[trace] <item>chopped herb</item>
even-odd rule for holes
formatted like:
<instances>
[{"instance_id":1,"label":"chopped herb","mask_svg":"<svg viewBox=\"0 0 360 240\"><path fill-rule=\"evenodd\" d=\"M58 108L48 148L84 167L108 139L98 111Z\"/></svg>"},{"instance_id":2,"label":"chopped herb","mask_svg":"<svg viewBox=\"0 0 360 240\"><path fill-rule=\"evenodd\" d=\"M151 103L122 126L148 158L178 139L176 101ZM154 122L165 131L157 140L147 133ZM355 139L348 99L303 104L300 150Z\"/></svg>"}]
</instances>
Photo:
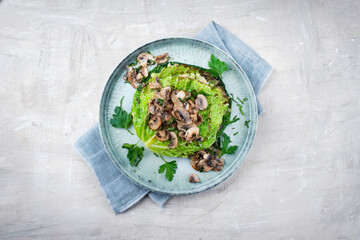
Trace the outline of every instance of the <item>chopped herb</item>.
<instances>
[{"instance_id":1,"label":"chopped herb","mask_svg":"<svg viewBox=\"0 0 360 240\"><path fill-rule=\"evenodd\" d=\"M157 157L159 157L159 155L155 153L152 153Z\"/></svg>"},{"instance_id":2,"label":"chopped herb","mask_svg":"<svg viewBox=\"0 0 360 240\"><path fill-rule=\"evenodd\" d=\"M156 100L159 102L162 106L164 102L164 100L160 99L159 99Z\"/></svg>"},{"instance_id":3,"label":"chopped herb","mask_svg":"<svg viewBox=\"0 0 360 240\"><path fill-rule=\"evenodd\" d=\"M175 160L170 162L165 161L165 159L160 155L161 158L164 162L164 164L159 167L158 172L159 173L164 173L165 170L165 178L170 182L172 181L177 168L177 164Z\"/></svg>"},{"instance_id":4,"label":"chopped herb","mask_svg":"<svg viewBox=\"0 0 360 240\"><path fill-rule=\"evenodd\" d=\"M239 133L237 132L232 135L235 136Z\"/></svg>"},{"instance_id":5,"label":"chopped herb","mask_svg":"<svg viewBox=\"0 0 360 240\"><path fill-rule=\"evenodd\" d=\"M245 98L242 100L243 102L247 101L247 98Z\"/></svg>"},{"instance_id":6,"label":"chopped herb","mask_svg":"<svg viewBox=\"0 0 360 240\"><path fill-rule=\"evenodd\" d=\"M244 126L247 126L245 127L249 128L249 124L251 120L247 120L249 121L245 121Z\"/></svg>"},{"instance_id":7,"label":"chopped herb","mask_svg":"<svg viewBox=\"0 0 360 240\"><path fill-rule=\"evenodd\" d=\"M238 104L237 104L239 108L240 113L243 115L244 115L244 113L242 109L243 106L242 106Z\"/></svg>"},{"instance_id":8,"label":"chopped herb","mask_svg":"<svg viewBox=\"0 0 360 240\"><path fill-rule=\"evenodd\" d=\"M142 89L142 85L139 85L137 89L138 92L139 90L139 93Z\"/></svg>"},{"instance_id":9,"label":"chopped herb","mask_svg":"<svg viewBox=\"0 0 360 240\"><path fill-rule=\"evenodd\" d=\"M132 120L131 115L122 109L122 103L124 98L123 96L120 102L120 106L116 106L115 110L114 111L113 117L110 121L110 123L113 127L120 128L125 128L129 133L133 135L134 134L130 132L128 128Z\"/></svg>"},{"instance_id":10,"label":"chopped herb","mask_svg":"<svg viewBox=\"0 0 360 240\"><path fill-rule=\"evenodd\" d=\"M199 171L199 172L203 172L204 168L202 167Z\"/></svg>"},{"instance_id":11,"label":"chopped herb","mask_svg":"<svg viewBox=\"0 0 360 240\"><path fill-rule=\"evenodd\" d=\"M144 155L143 153L144 151L144 147L138 147L137 145L140 140L135 144L132 144L126 143L122 145L122 148L127 149L128 149L127 159L128 158L130 162L131 167L132 166L138 166L139 163L142 159Z\"/></svg>"},{"instance_id":12,"label":"chopped herb","mask_svg":"<svg viewBox=\"0 0 360 240\"><path fill-rule=\"evenodd\" d=\"M155 61L151 60L149 60L149 65L151 65L155 64Z\"/></svg>"},{"instance_id":13,"label":"chopped herb","mask_svg":"<svg viewBox=\"0 0 360 240\"><path fill-rule=\"evenodd\" d=\"M230 93L230 100L234 101L234 102L238 103L235 99L232 93Z\"/></svg>"},{"instance_id":14,"label":"chopped herb","mask_svg":"<svg viewBox=\"0 0 360 240\"><path fill-rule=\"evenodd\" d=\"M208 66L211 68L207 70L209 73L216 77L219 76L221 77L221 74L227 70L228 68L226 64L226 63L221 61L212 54L211 53L211 57L209 63L208 61Z\"/></svg>"},{"instance_id":15,"label":"chopped herb","mask_svg":"<svg viewBox=\"0 0 360 240\"><path fill-rule=\"evenodd\" d=\"M135 61L127 65L130 66L136 66L138 63L137 58Z\"/></svg>"},{"instance_id":16,"label":"chopped herb","mask_svg":"<svg viewBox=\"0 0 360 240\"><path fill-rule=\"evenodd\" d=\"M233 120L232 120L228 123L231 124L236 122L241 119L236 116L234 116Z\"/></svg>"},{"instance_id":17,"label":"chopped herb","mask_svg":"<svg viewBox=\"0 0 360 240\"><path fill-rule=\"evenodd\" d=\"M224 155L225 154L231 154L235 153L236 149L237 151L238 146L228 146L231 142L230 138L227 134L223 133L223 138L221 142L221 155L220 157Z\"/></svg>"},{"instance_id":18,"label":"chopped herb","mask_svg":"<svg viewBox=\"0 0 360 240\"><path fill-rule=\"evenodd\" d=\"M179 98L177 99L183 103L185 102L183 99Z\"/></svg>"},{"instance_id":19,"label":"chopped herb","mask_svg":"<svg viewBox=\"0 0 360 240\"><path fill-rule=\"evenodd\" d=\"M238 96L237 98L241 104L245 104L244 103Z\"/></svg>"}]
</instances>

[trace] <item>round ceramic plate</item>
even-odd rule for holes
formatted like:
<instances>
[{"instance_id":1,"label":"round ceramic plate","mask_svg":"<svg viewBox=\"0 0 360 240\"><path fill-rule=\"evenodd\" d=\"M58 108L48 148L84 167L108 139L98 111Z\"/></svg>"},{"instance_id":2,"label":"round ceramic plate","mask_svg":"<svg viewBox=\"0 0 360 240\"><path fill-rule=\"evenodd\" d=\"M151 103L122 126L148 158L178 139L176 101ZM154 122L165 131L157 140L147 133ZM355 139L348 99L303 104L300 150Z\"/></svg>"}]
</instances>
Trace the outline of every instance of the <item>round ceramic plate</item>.
<instances>
[{"instance_id":1,"label":"round ceramic plate","mask_svg":"<svg viewBox=\"0 0 360 240\"><path fill-rule=\"evenodd\" d=\"M108 153L115 164L126 176L139 185L152 191L174 195L181 195L192 194L207 190L221 183L237 170L249 151L254 140L258 119L256 98L250 83L242 68L227 53L212 45L198 40L186 38L167 38L148 43L129 54L116 68L110 77L103 92L100 107L100 130L103 141ZM136 90L132 88L130 84L124 83L125 66L133 62L140 53L149 51L155 56L168 52L173 61L196 65L207 69L211 53L227 64L228 68L222 75L224 83L228 92L241 99L247 98L242 109L244 116L234 102L232 106L231 120L236 114L240 120L228 126L224 132L232 139L230 145L237 145L238 149L234 154L224 155L225 163L222 171L198 172L193 169L188 158L165 157L166 161L177 160L178 167L174 179L170 182L165 178L165 174L158 174L159 166L163 164L162 160L154 155L149 149L145 149L143 158L137 167L131 167L127 155L127 149L121 148L124 143L135 144L138 140L136 134L132 135L124 129L114 128L110 123L115 107L119 105L121 99L124 95L123 109L129 113L131 109L134 94ZM191 173L195 173L200 177L201 183L189 183L188 178ZM250 119L248 127L243 124ZM130 131L135 133L135 129L131 126ZM138 146L143 146L141 141Z\"/></svg>"}]
</instances>

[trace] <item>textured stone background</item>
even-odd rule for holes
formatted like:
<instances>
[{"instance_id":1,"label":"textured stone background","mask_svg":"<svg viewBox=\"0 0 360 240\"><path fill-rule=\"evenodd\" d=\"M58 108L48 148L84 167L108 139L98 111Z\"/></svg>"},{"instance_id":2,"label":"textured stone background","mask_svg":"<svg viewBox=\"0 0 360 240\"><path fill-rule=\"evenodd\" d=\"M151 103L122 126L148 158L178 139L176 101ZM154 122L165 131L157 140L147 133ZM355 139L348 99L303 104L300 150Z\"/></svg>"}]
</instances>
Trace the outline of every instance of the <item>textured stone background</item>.
<instances>
[{"instance_id":1,"label":"textured stone background","mask_svg":"<svg viewBox=\"0 0 360 240\"><path fill-rule=\"evenodd\" d=\"M72 239L77 238L162 239L360 239L360 83L360 8L359 1L268 1L264 0L226 1L88 1L2 0L0 4L0 124L1 128L0 175L0 238L41 238ZM123 57L142 44L160 38L177 36L192 37L212 20L215 20L252 47L273 66L275 70L259 97L266 113L260 117L257 136L253 147L244 164L228 181L214 189L197 195L172 198L162 210L147 198L125 213L114 216L92 172L73 150L70 145L97 120L99 100L104 86L111 72Z\"/></svg>"}]
</instances>

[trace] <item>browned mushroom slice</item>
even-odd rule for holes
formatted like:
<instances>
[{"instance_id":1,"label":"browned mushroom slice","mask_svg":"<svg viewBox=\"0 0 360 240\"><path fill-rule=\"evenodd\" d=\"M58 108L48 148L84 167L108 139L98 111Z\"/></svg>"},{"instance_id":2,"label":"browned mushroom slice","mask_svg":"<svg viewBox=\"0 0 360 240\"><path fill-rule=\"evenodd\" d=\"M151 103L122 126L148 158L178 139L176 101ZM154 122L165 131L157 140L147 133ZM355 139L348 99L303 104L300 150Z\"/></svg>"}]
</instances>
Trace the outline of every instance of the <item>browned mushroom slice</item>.
<instances>
[{"instance_id":1,"label":"browned mushroom slice","mask_svg":"<svg viewBox=\"0 0 360 240\"><path fill-rule=\"evenodd\" d=\"M150 114L155 115L162 111L161 105L160 108L157 103L155 105L155 99L152 99L148 104L148 109L150 113Z\"/></svg>"},{"instance_id":2,"label":"browned mushroom slice","mask_svg":"<svg viewBox=\"0 0 360 240\"><path fill-rule=\"evenodd\" d=\"M160 109L161 112L163 109L163 101L162 103L159 99L155 99L154 102L155 106Z\"/></svg>"},{"instance_id":3,"label":"browned mushroom slice","mask_svg":"<svg viewBox=\"0 0 360 240\"><path fill-rule=\"evenodd\" d=\"M162 87L161 83L155 82L151 82L153 83L149 83L148 85L150 89L161 89Z\"/></svg>"},{"instance_id":4,"label":"browned mushroom slice","mask_svg":"<svg viewBox=\"0 0 360 240\"><path fill-rule=\"evenodd\" d=\"M162 111L164 112L160 113L160 117L162 122L165 123L169 121L172 117L171 114L167 111Z\"/></svg>"},{"instance_id":5,"label":"browned mushroom slice","mask_svg":"<svg viewBox=\"0 0 360 240\"><path fill-rule=\"evenodd\" d=\"M163 105L164 109L170 111L171 112L173 107L173 103L169 100L164 100L164 104Z\"/></svg>"},{"instance_id":6,"label":"browned mushroom slice","mask_svg":"<svg viewBox=\"0 0 360 240\"><path fill-rule=\"evenodd\" d=\"M164 53L164 54L159 55L155 57L155 60L156 64L160 64L164 63L168 61L168 53Z\"/></svg>"},{"instance_id":7,"label":"browned mushroom slice","mask_svg":"<svg viewBox=\"0 0 360 240\"><path fill-rule=\"evenodd\" d=\"M192 122L192 120L188 112L182 107L174 106L174 108L172 112L172 114L176 120L180 123L185 124L191 124Z\"/></svg>"},{"instance_id":8,"label":"browned mushroom slice","mask_svg":"<svg viewBox=\"0 0 360 240\"><path fill-rule=\"evenodd\" d=\"M203 171L206 172L210 171L214 166L214 162L213 157L209 154L204 154L203 159L198 162L197 164L197 168L198 168Z\"/></svg>"},{"instance_id":9,"label":"browned mushroom slice","mask_svg":"<svg viewBox=\"0 0 360 240\"><path fill-rule=\"evenodd\" d=\"M136 77L136 73L132 66L126 66L127 74L127 81L131 84L133 88L137 89L141 84L137 81Z\"/></svg>"},{"instance_id":10,"label":"browned mushroom slice","mask_svg":"<svg viewBox=\"0 0 360 240\"><path fill-rule=\"evenodd\" d=\"M193 173L191 174L190 174L189 178L189 182L192 183L199 183L200 181L199 177L195 174Z\"/></svg>"},{"instance_id":11,"label":"browned mushroom slice","mask_svg":"<svg viewBox=\"0 0 360 240\"><path fill-rule=\"evenodd\" d=\"M179 131L179 136L182 140L186 141L186 136L185 138L186 132L182 131L180 133Z\"/></svg>"},{"instance_id":12,"label":"browned mushroom slice","mask_svg":"<svg viewBox=\"0 0 360 240\"><path fill-rule=\"evenodd\" d=\"M148 71L146 67L141 67L140 71L138 72L142 74L142 76L147 77L148 77L149 73L148 75Z\"/></svg>"},{"instance_id":13,"label":"browned mushroom slice","mask_svg":"<svg viewBox=\"0 0 360 240\"><path fill-rule=\"evenodd\" d=\"M163 131L158 131L156 134L156 138L160 141L165 141L170 139L170 132L167 130L161 130Z\"/></svg>"},{"instance_id":14,"label":"browned mushroom slice","mask_svg":"<svg viewBox=\"0 0 360 240\"><path fill-rule=\"evenodd\" d=\"M187 95L187 93L186 92L181 90L182 91L179 91L176 95L177 98L183 100L184 100Z\"/></svg>"},{"instance_id":15,"label":"browned mushroom slice","mask_svg":"<svg viewBox=\"0 0 360 240\"><path fill-rule=\"evenodd\" d=\"M222 169L224 165L224 158L220 158L222 159L218 159L214 161L214 166L213 171L218 171L222 170Z\"/></svg>"},{"instance_id":16,"label":"browned mushroom slice","mask_svg":"<svg viewBox=\"0 0 360 240\"><path fill-rule=\"evenodd\" d=\"M195 126L192 127L186 131L185 138L186 136L186 141L193 141L199 134L199 128Z\"/></svg>"},{"instance_id":17,"label":"browned mushroom slice","mask_svg":"<svg viewBox=\"0 0 360 240\"><path fill-rule=\"evenodd\" d=\"M201 110L205 110L207 108L208 104L207 100L205 96L201 94L198 94L197 98L195 100L195 104L197 109Z\"/></svg>"},{"instance_id":18,"label":"browned mushroom slice","mask_svg":"<svg viewBox=\"0 0 360 240\"><path fill-rule=\"evenodd\" d=\"M161 121L160 116L154 116L149 120L148 124L149 128L153 130L157 130L159 129L161 125Z\"/></svg>"},{"instance_id":19,"label":"browned mushroom slice","mask_svg":"<svg viewBox=\"0 0 360 240\"><path fill-rule=\"evenodd\" d=\"M166 87L162 88L160 89L162 90L154 92L154 96L157 98L164 100L169 100L171 91L171 88L169 87Z\"/></svg>"},{"instance_id":20,"label":"browned mushroom slice","mask_svg":"<svg viewBox=\"0 0 360 240\"><path fill-rule=\"evenodd\" d=\"M167 146L172 149L172 148L176 148L178 143L178 141L176 133L172 132L170 132L170 141L171 141L169 145Z\"/></svg>"},{"instance_id":21,"label":"browned mushroom slice","mask_svg":"<svg viewBox=\"0 0 360 240\"><path fill-rule=\"evenodd\" d=\"M153 61L156 59L149 53L144 52L144 53L139 54L137 58L137 60L141 66L146 67L147 67L148 61L152 60Z\"/></svg>"},{"instance_id":22,"label":"browned mushroom slice","mask_svg":"<svg viewBox=\"0 0 360 240\"><path fill-rule=\"evenodd\" d=\"M197 126L202 125L200 124L204 121L203 120L202 116L198 113L196 114L192 114L191 117L193 123Z\"/></svg>"},{"instance_id":23,"label":"browned mushroom slice","mask_svg":"<svg viewBox=\"0 0 360 240\"><path fill-rule=\"evenodd\" d=\"M190 164L191 162L191 165L193 168L194 169L197 171L200 171L200 167L199 169L198 166L197 166L199 162L199 160L191 159Z\"/></svg>"},{"instance_id":24,"label":"browned mushroom slice","mask_svg":"<svg viewBox=\"0 0 360 240\"><path fill-rule=\"evenodd\" d=\"M143 75L139 72L136 76L136 78L137 82L141 82L143 78Z\"/></svg>"},{"instance_id":25,"label":"browned mushroom slice","mask_svg":"<svg viewBox=\"0 0 360 240\"><path fill-rule=\"evenodd\" d=\"M177 90L172 90L170 97L172 102L173 102L174 106L183 107L183 105L182 101L177 98L177 95L179 91Z\"/></svg>"},{"instance_id":26,"label":"browned mushroom slice","mask_svg":"<svg viewBox=\"0 0 360 240\"><path fill-rule=\"evenodd\" d=\"M192 123L187 125L179 123L177 123L177 126L178 130L186 132L188 130L192 127L195 127L196 125Z\"/></svg>"}]
</instances>

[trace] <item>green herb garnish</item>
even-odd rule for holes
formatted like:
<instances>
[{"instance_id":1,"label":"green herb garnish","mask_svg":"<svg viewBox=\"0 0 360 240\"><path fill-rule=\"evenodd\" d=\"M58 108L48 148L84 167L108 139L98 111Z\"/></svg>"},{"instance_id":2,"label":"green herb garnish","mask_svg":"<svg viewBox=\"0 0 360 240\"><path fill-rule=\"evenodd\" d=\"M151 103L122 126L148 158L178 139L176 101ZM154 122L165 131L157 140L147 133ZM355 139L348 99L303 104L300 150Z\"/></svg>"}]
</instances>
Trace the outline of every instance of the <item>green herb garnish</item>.
<instances>
[{"instance_id":1,"label":"green herb garnish","mask_svg":"<svg viewBox=\"0 0 360 240\"><path fill-rule=\"evenodd\" d=\"M160 155L161 158L164 162L164 164L159 167L158 172L159 173L164 173L165 169L166 170L165 174L165 178L170 182L172 181L177 168L177 164L175 160L170 162L165 161L165 159Z\"/></svg>"},{"instance_id":2,"label":"green herb garnish","mask_svg":"<svg viewBox=\"0 0 360 240\"><path fill-rule=\"evenodd\" d=\"M211 68L207 71L213 75L213 76L217 77L217 76L221 77L221 74L227 70L228 68L226 64L226 63L221 61L212 54L211 55L210 61L208 61L208 66Z\"/></svg>"},{"instance_id":3,"label":"green herb garnish","mask_svg":"<svg viewBox=\"0 0 360 240\"><path fill-rule=\"evenodd\" d=\"M249 128L249 125L247 124L249 124L251 120L247 120L249 121L245 121L244 126L247 126L245 127Z\"/></svg>"},{"instance_id":4,"label":"green herb garnish","mask_svg":"<svg viewBox=\"0 0 360 240\"><path fill-rule=\"evenodd\" d=\"M127 65L130 66L135 66L139 63L138 62L136 59L135 61Z\"/></svg>"},{"instance_id":5,"label":"green herb garnish","mask_svg":"<svg viewBox=\"0 0 360 240\"><path fill-rule=\"evenodd\" d=\"M224 155L225 154L231 154L235 153L236 149L237 151L238 146L228 146L231 142L230 138L227 134L223 133L223 138L221 142L221 155L220 157Z\"/></svg>"},{"instance_id":6,"label":"green herb garnish","mask_svg":"<svg viewBox=\"0 0 360 240\"><path fill-rule=\"evenodd\" d=\"M234 118L228 123L231 124L236 122L241 119L236 116L234 116Z\"/></svg>"},{"instance_id":7,"label":"green herb garnish","mask_svg":"<svg viewBox=\"0 0 360 240\"><path fill-rule=\"evenodd\" d=\"M144 151L144 147L138 147L137 144L138 144L140 140L135 144L132 144L126 143L122 145L122 148L127 149L128 149L127 159L128 158L130 162L131 167L132 166L138 166L139 163L142 159L144 155L143 153Z\"/></svg>"},{"instance_id":8,"label":"green herb garnish","mask_svg":"<svg viewBox=\"0 0 360 240\"><path fill-rule=\"evenodd\" d=\"M235 136L239 133L237 132L232 135Z\"/></svg>"},{"instance_id":9,"label":"green herb garnish","mask_svg":"<svg viewBox=\"0 0 360 240\"><path fill-rule=\"evenodd\" d=\"M128 128L131 123L132 120L131 115L122 109L122 102L124 98L125 97L123 97L120 102L120 106L116 106L115 110L114 111L113 117L110 121L110 123L113 127L120 128L125 128L129 133L133 135L134 134L130 132Z\"/></svg>"}]
</instances>

